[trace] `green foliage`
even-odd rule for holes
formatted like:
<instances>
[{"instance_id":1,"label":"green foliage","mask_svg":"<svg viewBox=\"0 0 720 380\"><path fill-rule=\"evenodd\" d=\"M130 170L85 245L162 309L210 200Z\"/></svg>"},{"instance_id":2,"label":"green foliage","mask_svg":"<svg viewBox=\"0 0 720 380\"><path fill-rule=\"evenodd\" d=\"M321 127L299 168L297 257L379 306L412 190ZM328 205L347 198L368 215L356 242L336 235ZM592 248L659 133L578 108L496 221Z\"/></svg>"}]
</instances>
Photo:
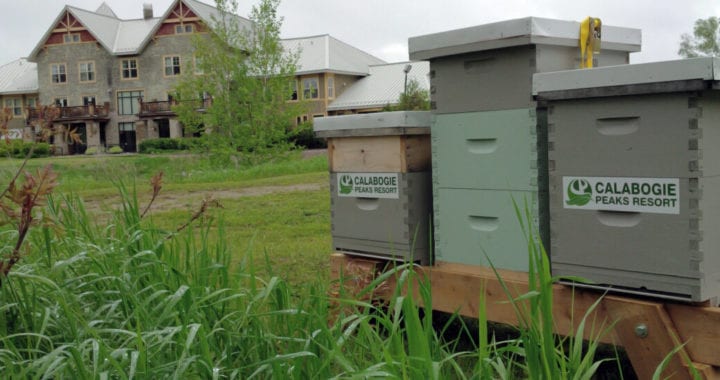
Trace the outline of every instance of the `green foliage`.
<instances>
[{"instance_id":1,"label":"green foliage","mask_svg":"<svg viewBox=\"0 0 720 380\"><path fill-rule=\"evenodd\" d=\"M200 138L157 138L155 139L147 139L142 141L139 145L139 153L155 153L163 151L202 151L204 144L204 140Z\"/></svg>"},{"instance_id":2,"label":"green foliage","mask_svg":"<svg viewBox=\"0 0 720 380\"><path fill-rule=\"evenodd\" d=\"M407 90L401 94L397 105L386 105L383 109L383 111L413 111L430 110L430 104L429 91L421 88L420 83L413 78L408 80L407 85Z\"/></svg>"},{"instance_id":3,"label":"green foliage","mask_svg":"<svg viewBox=\"0 0 720 380\"><path fill-rule=\"evenodd\" d=\"M306 122L301 124L291 130L288 136L288 141L298 147L309 149L317 149L326 148L327 144L324 139L316 137L314 132L312 123Z\"/></svg>"},{"instance_id":4,"label":"green foliage","mask_svg":"<svg viewBox=\"0 0 720 380\"><path fill-rule=\"evenodd\" d=\"M684 33L681 37L681 42L678 54L685 58L690 58L704 56L720 56L720 18L716 17L709 17L709 18L696 20L692 36Z\"/></svg>"},{"instance_id":5,"label":"green foliage","mask_svg":"<svg viewBox=\"0 0 720 380\"><path fill-rule=\"evenodd\" d=\"M51 156L51 146L47 143L41 143L25 142L21 140L10 140L10 142L0 141L0 157L26 158L32 149L32 154L30 158L38 158Z\"/></svg>"},{"instance_id":6,"label":"green foliage","mask_svg":"<svg viewBox=\"0 0 720 380\"><path fill-rule=\"evenodd\" d=\"M124 152L122 148L119 146L113 146L108 149L108 153L113 154L119 154Z\"/></svg>"},{"instance_id":7,"label":"green foliage","mask_svg":"<svg viewBox=\"0 0 720 380\"><path fill-rule=\"evenodd\" d=\"M94 155L98 154L99 150L97 147L90 147L86 149L85 154L86 155Z\"/></svg>"},{"instance_id":8,"label":"green foliage","mask_svg":"<svg viewBox=\"0 0 720 380\"><path fill-rule=\"evenodd\" d=\"M277 15L278 0L262 0L251 10L250 19L255 25L252 31L242 26L236 17L225 17L219 20L214 20L211 33L199 36L195 41L195 53L203 75L194 75L189 69L177 89L179 101L174 109L183 125L190 130L205 130L212 150L223 146L235 151L250 152L259 152L285 142L288 128L291 122L302 111L303 103L287 103L291 95L298 53L285 51L280 41L280 29L283 19ZM202 93L211 94L212 101L204 114L199 114L193 101ZM217 8L227 14L235 14L237 10L237 0L216 0Z\"/></svg>"}]
</instances>

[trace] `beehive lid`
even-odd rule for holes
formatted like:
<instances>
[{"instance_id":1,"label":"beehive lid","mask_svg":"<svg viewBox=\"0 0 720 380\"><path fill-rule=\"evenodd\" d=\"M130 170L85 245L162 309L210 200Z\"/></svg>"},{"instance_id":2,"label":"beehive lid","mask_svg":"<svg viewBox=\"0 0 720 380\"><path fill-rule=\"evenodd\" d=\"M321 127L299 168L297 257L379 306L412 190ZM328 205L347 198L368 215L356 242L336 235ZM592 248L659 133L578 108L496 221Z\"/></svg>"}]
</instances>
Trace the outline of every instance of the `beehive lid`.
<instances>
[{"instance_id":1,"label":"beehive lid","mask_svg":"<svg viewBox=\"0 0 720 380\"><path fill-rule=\"evenodd\" d=\"M411 60L428 60L440 57L487 50L532 44L542 44L574 47L579 45L579 38L580 22L532 17L504 21L438 33L409 38L409 51ZM641 31L637 29L602 25L602 42L601 49L618 51L635 52L640 51L641 43Z\"/></svg>"},{"instance_id":2,"label":"beehive lid","mask_svg":"<svg viewBox=\"0 0 720 380\"><path fill-rule=\"evenodd\" d=\"M551 100L605 96L610 96L666 92L695 91L714 88L712 82L720 80L720 59L712 57L697 58L639 64L614 66L543 73L533 75L533 94L537 95L539 99Z\"/></svg>"},{"instance_id":3,"label":"beehive lid","mask_svg":"<svg viewBox=\"0 0 720 380\"><path fill-rule=\"evenodd\" d=\"M334 116L314 119L314 130L317 137L327 138L338 137L377 136L398 135L418 135L430 133L431 115L430 111L399 111L395 112L388 112Z\"/></svg>"}]
</instances>

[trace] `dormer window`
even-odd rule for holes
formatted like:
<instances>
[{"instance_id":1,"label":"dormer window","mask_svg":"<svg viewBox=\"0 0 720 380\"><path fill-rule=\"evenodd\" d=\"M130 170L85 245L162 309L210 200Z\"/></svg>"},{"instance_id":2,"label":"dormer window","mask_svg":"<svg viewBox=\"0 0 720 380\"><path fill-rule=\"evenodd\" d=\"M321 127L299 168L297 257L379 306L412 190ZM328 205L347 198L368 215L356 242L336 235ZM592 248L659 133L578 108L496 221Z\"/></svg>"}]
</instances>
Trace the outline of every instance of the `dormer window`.
<instances>
[{"instance_id":1,"label":"dormer window","mask_svg":"<svg viewBox=\"0 0 720 380\"><path fill-rule=\"evenodd\" d=\"M192 24L179 24L175 26L175 33L178 34L186 34L193 33L194 29Z\"/></svg>"},{"instance_id":2,"label":"dormer window","mask_svg":"<svg viewBox=\"0 0 720 380\"><path fill-rule=\"evenodd\" d=\"M64 43L68 44L73 43L77 43L81 42L81 37L79 33L74 33L70 34L65 34L64 37Z\"/></svg>"}]
</instances>

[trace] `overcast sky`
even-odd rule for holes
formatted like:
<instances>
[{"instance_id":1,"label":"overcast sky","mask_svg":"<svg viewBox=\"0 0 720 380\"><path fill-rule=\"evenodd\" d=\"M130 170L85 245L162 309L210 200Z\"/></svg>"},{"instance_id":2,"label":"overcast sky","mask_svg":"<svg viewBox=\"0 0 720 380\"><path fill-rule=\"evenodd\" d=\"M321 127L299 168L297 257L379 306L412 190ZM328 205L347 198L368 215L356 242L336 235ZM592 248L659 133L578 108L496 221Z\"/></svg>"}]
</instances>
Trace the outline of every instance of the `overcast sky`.
<instances>
[{"instance_id":1,"label":"overcast sky","mask_svg":"<svg viewBox=\"0 0 720 380\"><path fill-rule=\"evenodd\" d=\"M632 63L676 59L681 33L691 33L695 19L720 15L720 3L716 0L598 0L594 1L572 0L365 0L359 1L337 0L283 0L279 10L284 19L283 38L329 34L389 62L407 61L407 41L409 37L527 16L545 17L580 21L587 16L599 17L607 25L633 27L642 29L642 52L631 55ZM93 11L99 7L103 0L0 0L0 65L28 55L66 4ZM142 18L142 3L152 3L156 17L163 14L173 0L105 0L120 18L131 19ZM256 0L240 0L239 15L246 17ZM200 0L212 4L213 0Z\"/></svg>"}]
</instances>

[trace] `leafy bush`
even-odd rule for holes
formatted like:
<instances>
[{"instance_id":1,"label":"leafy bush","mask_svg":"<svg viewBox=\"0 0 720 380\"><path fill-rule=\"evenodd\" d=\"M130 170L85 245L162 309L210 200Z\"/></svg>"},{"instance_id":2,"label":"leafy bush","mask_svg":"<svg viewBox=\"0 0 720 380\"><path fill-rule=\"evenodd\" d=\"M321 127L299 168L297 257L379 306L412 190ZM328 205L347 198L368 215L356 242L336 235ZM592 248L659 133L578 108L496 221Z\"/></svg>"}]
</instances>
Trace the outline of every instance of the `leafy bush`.
<instances>
[{"instance_id":1,"label":"leafy bush","mask_svg":"<svg viewBox=\"0 0 720 380\"><path fill-rule=\"evenodd\" d=\"M314 133L312 123L303 123L299 125L288 134L288 141L298 147L309 149L321 149L327 147L326 141L321 138L317 138Z\"/></svg>"},{"instance_id":2,"label":"leafy bush","mask_svg":"<svg viewBox=\"0 0 720 380\"><path fill-rule=\"evenodd\" d=\"M159 138L155 139L147 139L141 142L139 146L139 153L154 153L164 151L198 150L202 148L204 143L201 138Z\"/></svg>"},{"instance_id":3,"label":"leafy bush","mask_svg":"<svg viewBox=\"0 0 720 380\"><path fill-rule=\"evenodd\" d=\"M86 149L85 154L86 155L94 155L98 153L98 148L96 147L90 147Z\"/></svg>"},{"instance_id":4,"label":"leafy bush","mask_svg":"<svg viewBox=\"0 0 720 380\"><path fill-rule=\"evenodd\" d=\"M8 157L19 158L21 159L27 157L32 148L32 154L31 158L48 157L51 151L49 143L38 143L26 142L19 140L11 140L9 144L0 141L0 157Z\"/></svg>"},{"instance_id":5,"label":"leafy bush","mask_svg":"<svg viewBox=\"0 0 720 380\"><path fill-rule=\"evenodd\" d=\"M122 153L124 152L122 148L119 146L113 146L108 149L108 153L113 154L117 154Z\"/></svg>"}]
</instances>

